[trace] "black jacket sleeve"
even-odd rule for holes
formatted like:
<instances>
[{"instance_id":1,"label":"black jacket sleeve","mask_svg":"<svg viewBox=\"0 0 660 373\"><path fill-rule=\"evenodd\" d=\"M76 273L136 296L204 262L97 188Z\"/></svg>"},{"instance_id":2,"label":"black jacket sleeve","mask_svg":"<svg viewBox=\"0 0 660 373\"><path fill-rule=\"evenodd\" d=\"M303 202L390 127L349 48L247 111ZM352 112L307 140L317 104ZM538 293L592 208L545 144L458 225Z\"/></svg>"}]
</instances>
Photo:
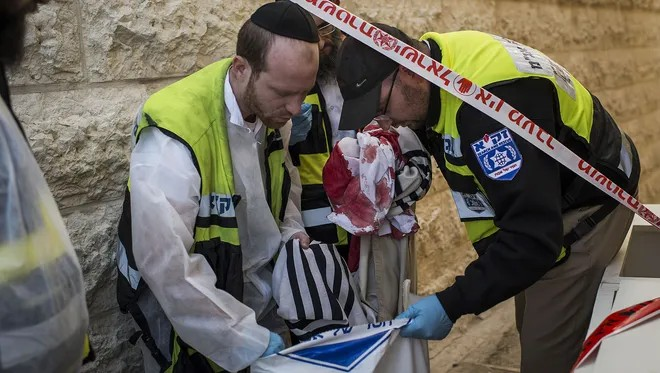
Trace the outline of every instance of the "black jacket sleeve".
<instances>
[{"instance_id":1,"label":"black jacket sleeve","mask_svg":"<svg viewBox=\"0 0 660 373\"><path fill-rule=\"evenodd\" d=\"M462 154L468 166L483 187L495 212L494 224L499 228L498 232L474 244L480 257L468 265L463 276L458 276L453 285L437 294L449 317L454 320L465 314L482 312L511 297L533 284L552 268L561 250L563 237L561 201L560 164L526 141L509 130L522 158L522 164L515 177L509 181L493 180L486 175L470 144L505 127L501 124L468 105L464 103L457 115ZM554 137L561 122L554 87L549 80L538 78L527 78L486 88L516 108Z\"/></svg>"}]
</instances>

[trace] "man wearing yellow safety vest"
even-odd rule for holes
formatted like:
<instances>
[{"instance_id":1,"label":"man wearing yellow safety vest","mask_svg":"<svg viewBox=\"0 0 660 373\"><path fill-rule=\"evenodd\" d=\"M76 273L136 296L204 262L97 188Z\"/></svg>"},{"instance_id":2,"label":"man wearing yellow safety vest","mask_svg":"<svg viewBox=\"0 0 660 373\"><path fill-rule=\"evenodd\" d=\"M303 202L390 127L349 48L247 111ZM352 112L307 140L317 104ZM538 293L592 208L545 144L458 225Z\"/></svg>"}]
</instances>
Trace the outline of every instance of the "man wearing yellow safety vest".
<instances>
[{"instance_id":1,"label":"man wearing yellow safety vest","mask_svg":"<svg viewBox=\"0 0 660 373\"><path fill-rule=\"evenodd\" d=\"M413 319L401 332L403 336L426 339L443 339L461 315L483 312L513 295L516 299L516 318L522 349L521 372L568 372L577 357L586 333L598 286L605 268L619 249L632 221L632 213L496 121L353 38L347 38L340 49L337 77L345 101L340 128L353 129L368 123L377 113L389 116L395 125L409 126L417 130L434 156L450 188L461 219L479 256L451 286L412 305L399 316ZM598 100L562 67L538 51L503 37L472 31L424 34L418 42L392 26L376 25L384 30L506 101L630 193L636 194L640 168L638 155L630 138L622 132Z\"/></svg>"},{"instance_id":2,"label":"man wearing yellow safety vest","mask_svg":"<svg viewBox=\"0 0 660 373\"><path fill-rule=\"evenodd\" d=\"M88 317L81 269L56 204L29 146L22 127L11 109L9 91L4 68L18 62L22 53L26 15L37 9L37 4L46 1L20 0L5 0L0 3L0 293L0 372L58 372L76 373L85 359L93 359L86 334Z\"/></svg>"},{"instance_id":3,"label":"man wearing yellow safety vest","mask_svg":"<svg viewBox=\"0 0 660 373\"><path fill-rule=\"evenodd\" d=\"M292 184L288 169L293 169L287 151L291 117L299 113L303 100L314 84L318 63L318 33L311 16L292 2L273 2L261 6L241 28L238 34L236 56L216 62L152 95L143 105L134 128L135 145L131 158L129 185L119 226L118 265L118 302L122 310L131 313L141 330L131 341L141 336L146 371L195 372L239 371L246 368L258 358L281 350L285 346L278 332L287 331L283 321L276 316L271 286L273 259L284 240L299 239L304 247L309 244L298 210L288 197Z\"/></svg>"},{"instance_id":4,"label":"man wearing yellow safety vest","mask_svg":"<svg viewBox=\"0 0 660 373\"><path fill-rule=\"evenodd\" d=\"M329 221L327 217L331 212L330 203L323 188L322 177L322 170L335 144L344 137L355 137L355 130L342 131L338 129L343 102L341 94L337 85L335 73L337 52L343 37L339 29L315 16L312 16L318 29L320 40L319 45L320 53L319 68L315 86L305 100L300 114L292 118L293 127L289 149L293 163L297 167L302 184L301 203L301 212L306 231L312 239L327 243L334 244L341 256L347 260L349 235L345 230ZM332 2L339 5L337 0Z\"/></svg>"}]
</instances>

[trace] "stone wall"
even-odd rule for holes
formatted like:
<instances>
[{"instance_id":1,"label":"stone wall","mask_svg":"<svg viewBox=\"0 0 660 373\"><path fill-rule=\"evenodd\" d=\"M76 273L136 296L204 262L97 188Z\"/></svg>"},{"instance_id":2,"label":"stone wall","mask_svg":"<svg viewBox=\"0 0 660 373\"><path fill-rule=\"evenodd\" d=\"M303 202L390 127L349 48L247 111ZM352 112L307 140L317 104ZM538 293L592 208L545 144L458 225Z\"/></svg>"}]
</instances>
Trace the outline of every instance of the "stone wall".
<instances>
[{"instance_id":1,"label":"stone wall","mask_svg":"<svg viewBox=\"0 0 660 373\"><path fill-rule=\"evenodd\" d=\"M31 144L60 207L83 267L91 320L91 337L99 358L86 371L112 372L139 371L139 353L126 341L133 331L128 317L120 314L115 304L115 228L120 210L130 151L129 124L141 102L157 89L218 59L232 54L237 30L248 15L265 1L121 0L53 0L29 18L25 58L22 64L12 70L10 79L16 112L24 124ZM470 0L394 0L370 1L344 0L343 5L365 18L393 24L416 36L425 30L446 31L462 29L477 29L501 34L541 49L566 67L598 96L638 145L644 168L641 198L648 202L657 201L660 193L659 156L655 156L653 146L660 136L654 125L659 115L660 73L660 0L558 0L530 1ZM453 209L444 181L438 176L428 202L419 208L423 231L419 238L420 247L422 290L429 292L447 285L471 257L463 231L454 215L445 211Z\"/></svg>"}]
</instances>

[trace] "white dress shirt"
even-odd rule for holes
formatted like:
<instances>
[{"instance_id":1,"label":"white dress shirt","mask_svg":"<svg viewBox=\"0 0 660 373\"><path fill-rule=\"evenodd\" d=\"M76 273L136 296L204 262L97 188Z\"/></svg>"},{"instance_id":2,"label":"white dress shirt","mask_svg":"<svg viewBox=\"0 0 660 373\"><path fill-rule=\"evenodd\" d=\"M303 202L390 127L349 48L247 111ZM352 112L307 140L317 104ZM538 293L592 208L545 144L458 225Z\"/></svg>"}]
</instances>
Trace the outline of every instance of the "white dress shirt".
<instances>
[{"instance_id":1,"label":"white dress shirt","mask_svg":"<svg viewBox=\"0 0 660 373\"><path fill-rule=\"evenodd\" d=\"M292 201L288 202L284 221L278 228L268 207L265 194L263 153L266 128L258 119L256 123L245 124L231 87L228 73L225 83L225 111L228 131L236 191L242 197L236 208L236 213L243 256L244 286L244 304L215 286L216 276L203 255L188 252L194 244L193 236L196 217L199 209L201 178L193 163L190 151L180 142L152 127L144 129L132 153L130 169L133 252L138 269L177 332L186 343L227 370L235 371L247 367L265 351L269 340L269 331L256 323L269 310L272 303L271 276L269 263L282 243L297 232L304 231L299 211ZM298 192L300 181L287 153L286 162L292 176L292 189ZM290 123L281 130L287 150Z\"/></svg>"},{"instance_id":2,"label":"white dress shirt","mask_svg":"<svg viewBox=\"0 0 660 373\"><path fill-rule=\"evenodd\" d=\"M343 104L344 100L334 76L318 81L320 89L325 101L326 105L325 109L328 115L332 129L333 137L333 146L344 137L356 138L356 131L352 130L339 130L339 124L341 116Z\"/></svg>"}]
</instances>

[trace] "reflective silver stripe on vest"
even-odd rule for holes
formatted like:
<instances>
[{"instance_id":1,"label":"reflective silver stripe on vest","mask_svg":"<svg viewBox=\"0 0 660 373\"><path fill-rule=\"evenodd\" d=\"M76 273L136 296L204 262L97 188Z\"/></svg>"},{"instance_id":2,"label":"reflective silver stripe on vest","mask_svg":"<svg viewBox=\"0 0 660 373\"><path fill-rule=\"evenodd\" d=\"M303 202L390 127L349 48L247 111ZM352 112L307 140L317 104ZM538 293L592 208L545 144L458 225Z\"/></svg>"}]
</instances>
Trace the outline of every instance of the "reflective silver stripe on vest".
<instances>
[{"instance_id":1,"label":"reflective silver stripe on vest","mask_svg":"<svg viewBox=\"0 0 660 373\"><path fill-rule=\"evenodd\" d=\"M632 148L630 143L626 135L621 130L621 136L622 142L620 152L620 162L618 168L625 173L627 177L630 177L633 168L632 163Z\"/></svg>"},{"instance_id":2,"label":"reflective silver stripe on vest","mask_svg":"<svg viewBox=\"0 0 660 373\"><path fill-rule=\"evenodd\" d=\"M460 219L491 219L495 217L495 213L494 210L489 203L486 197L480 192L475 193L475 194L452 191L452 196L456 205Z\"/></svg>"},{"instance_id":3,"label":"reflective silver stripe on vest","mask_svg":"<svg viewBox=\"0 0 660 373\"><path fill-rule=\"evenodd\" d=\"M198 217L209 217L212 215L229 218L235 218L235 211L231 195L221 194L213 194L201 196Z\"/></svg>"},{"instance_id":4,"label":"reflective silver stripe on vest","mask_svg":"<svg viewBox=\"0 0 660 373\"><path fill-rule=\"evenodd\" d=\"M126 250L121 241L118 241L117 254L117 265L120 272L128 281L131 287L135 290L137 289L141 277L140 272L130 267L127 256Z\"/></svg>"},{"instance_id":5,"label":"reflective silver stripe on vest","mask_svg":"<svg viewBox=\"0 0 660 373\"><path fill-rule=\"evenodd\" d=\"M326 218L332 211L330 207L325 207L321 208L307 210L303 210L301 213L305 228L306 227L312 227L324 225L329 224L333 224Z\"/></svg>"},{"instance_id":6,"label":"reflective silver stripe on vest","mask_svg":"<svg viewBox=\"0 0 660 373\"><path fill-rule=\"evenodd\" d=\"M460 141L460 137L455 138L448 134L443 134L444 149L445 153L446 153L453 157L458 158L462 157L462 154L460 146L461 145Z\"/></svg>"},{"instance_id":7,"label":"reflective silver stripe on vest","mask_svg":"<svg viewBox=\"0 0 660 373\"><path fill-rule=\"evenodd\" d=\"M570 74L566 69L542 53L535 49L515 41L495 35L491 35L495 40L499 41L509 54L519 71L525 73L543 75L555 78L557 85L575 100L576 96L576 89Z\"/></svg>"}]
</instances>

